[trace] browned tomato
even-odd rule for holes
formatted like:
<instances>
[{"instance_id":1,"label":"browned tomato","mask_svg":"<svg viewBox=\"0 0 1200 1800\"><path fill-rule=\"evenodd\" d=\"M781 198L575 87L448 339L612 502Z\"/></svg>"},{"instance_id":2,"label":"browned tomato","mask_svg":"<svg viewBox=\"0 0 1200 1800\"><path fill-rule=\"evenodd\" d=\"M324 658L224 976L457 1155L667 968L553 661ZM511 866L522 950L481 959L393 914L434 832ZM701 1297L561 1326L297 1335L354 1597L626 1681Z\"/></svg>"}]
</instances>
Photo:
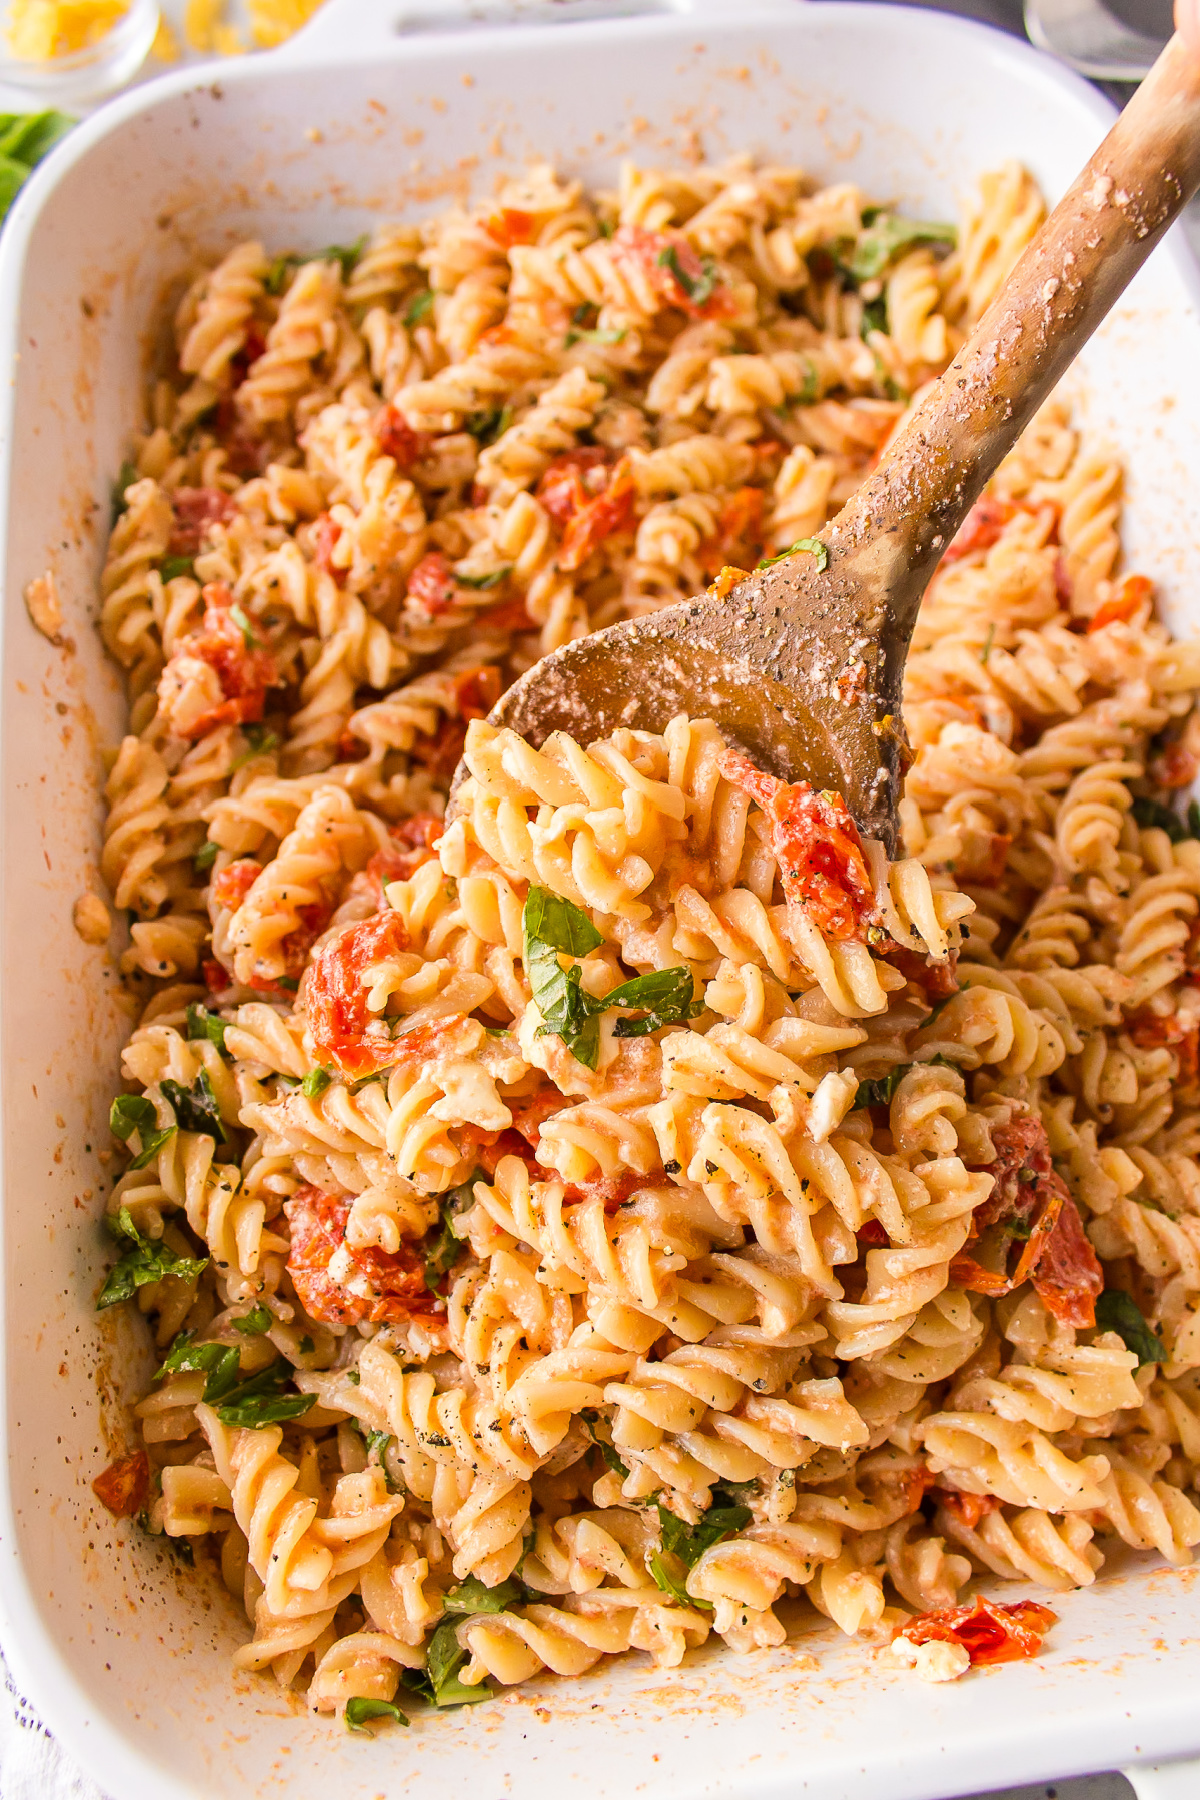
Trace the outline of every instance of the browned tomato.
<instances>
[{"instance_id":1,"label":"browned tomato","mask_svg":"<svg viewBox=\"0 0 1200 1800\"><path fill-rule=\"evenodd\" d=\"M934 1641L957 1642L967 1651L972 1665L999 1663L1032 1657L1040 1652L1044 1636L1059 1617L1051 1609L1029 1600L1004 1605L980 1596L966 1606L926 1612L892 1634L918 1644Z\"/></svg>"}]
</instances>

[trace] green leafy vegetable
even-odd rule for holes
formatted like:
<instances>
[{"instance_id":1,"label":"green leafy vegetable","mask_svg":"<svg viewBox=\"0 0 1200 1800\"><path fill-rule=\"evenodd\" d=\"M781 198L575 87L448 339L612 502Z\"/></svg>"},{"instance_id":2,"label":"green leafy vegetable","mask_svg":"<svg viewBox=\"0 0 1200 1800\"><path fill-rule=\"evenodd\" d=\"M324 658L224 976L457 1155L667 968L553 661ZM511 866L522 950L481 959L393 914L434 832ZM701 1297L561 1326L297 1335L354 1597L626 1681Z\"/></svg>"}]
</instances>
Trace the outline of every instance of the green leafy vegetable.
<instances>
[{"instance_id":1,"label":"green leafy vegetable","mask_svg":"<svg viewBox=\"0 0 1200 1800\"><path fill-rule=\"evenodd\" d=\"M250 649L257 647L258 640L251 623L244 611L239 605L235 604L229 608L230 616L237 625L242 634L245 646Z\"/></svg>"},{"instance_id":2,"label":"green leafy vegetable","mask_svg":"<svg viewBox=\"0 0 1200 1800\"><path fill-rule=\"evenodd\" d=\"M656 1551L649 1556L648 1566L655 1583L679 1605L688 1609L699 1607L705 1610L712 1610L710 1603L703 1601L693 1601L686 1591L684 1580L670 1565L660 1552Z\"/></svg>"},{"instance_id":3,"label":"green leafy vegetable","mask_svg":"<svg viewBox=\"0 0 1200 1800\"><path fill-rule=\"evenodd\" d=\"M574 328L568 331L565 341L565 348L569 348L578 342L587 342L599 345L617 345L624 341L627 334L624 329L610 328L598 328L582 329Z\"/></svg>"},{"instance_id":4,"label":"green leafy vegetable","mask_svg":"<svg viewBox=\"0 0 1200 1800\"><path fill-rule=\"evenodd\" d=\"M254 1306L248 1313L233 1321L236 1329L244 1334L257 1336L266 1335L274 1321L274 1315L260 1302L256 1302Z\"/></svg>"},{"instance_id":5,"label":"green leafy vegetable","mask_svg":"<svg viewBox=\"0 0 1200 1800\"><path fill-rule=\"evenodd\" d=\"M501 584L512 573L511 564L480 574L463 573L458 569L454 569L454 579L460 587L480 591L489 590Z\"/></svg>"},{"instance_id":6,"label":"green leafy vegetable","mask_svg":"<svg viewBox=\"0 0 1200 1800\"><path fill-rule=\"evenodd\" d=\"M427 1290L436 1292L443 1277L458 1259L464 1246L453 1230L453 1220L474 1203L474 1183L483 1178L482 1170L476 1169L468 1180L445 1194L441 1199L439 1210L442 1222L441 1229L428 1245L425 1252L424 1277Z\"/></svg>"},{"instance_id":7,"label":"green leafy vegetable","mask_svg":"<svg viewBox=\"0 0 1200 1800\"><path fill-rule=\"evenodd\" d=\"M582 910L574 904L542 888L531 885L523 910L523 961L534 999L544 1020L538 1035L558 1035L581 1064L596 1069L599 1046L599 1023L581 987L581 975L577 964L566 970L559 961L560 953L582 958L605 941Z\"/></svg>"},{"instance_id":8,"label":"green leafy vegetable","mask_svg":"<svg viewBox=\"0 0 1200 1800\"><path fill-rule=\"evenodd\" d=\"M869 333L877 331L886 334L888 330L888 313L886 295L882 295L864 305L860 334L865 341Z\"/></svg>"},{"instance_id":9,"label":"green leafy vegetable","mask_svg":"<svg viewBox=\"0 0 1200 1800\"><path fill-rule=\"evenodd\" d=\"M902 1079L914 1065L910 1063L895 1065L886 1076L859 1081L855 1104L856 1108L890 1104Z\"/></svg>"},{"instance_id":10,"label":"green leafy vegetable","mask_svg":"<svg viewBox=\"0 0 1200 1800\"><path fill-rule=\"evenodd\" d=\"M154 1380L160 1380L169 1373L195 1371L204 1371L207 1376L203 1397L204 1401L211 1404L223 1399L237 1386L240 1369L239 1351L234 1347L209 1342L195 1343L193 1332L185 1331L177 1336L168 1354L154 1376Z\"/></svg>"},{"instance_id":11,"label":"green leafy vegetable","mask_svg":"<svg viewBox=\"0 0 1200 1800\"><path fill-rule=\"evenodd\" d=\"M315 1347L313 1339L307 1334L300 1338L299 1346L300 1354L307 1355L313 1354Z\"/></svg>"},{"instance_id":12,"label":"green leafy vegetable","mask_svg":"<svg viewBox=\"0 0 1200 1800\"><path fill-rule=\"evenodd\" d=\"M292 1365L279 1357L274 1363L229 1391L222 1404L217 1407L218 1416L224 1424L247 1429L260 1429L270 1424L289 1420L301 1416L315 1404L316 1396L312 1394L287 1393L283 1391L292 1376Z\"/></svg>"},{"instance_id":13,"label":"green leafy vegetable","mask_svg":"<svg viewBox=\"0 0 1200 1800\"><path fill-rule=\"evenodd\" d=\"M202 1067L190 1089L185 1089L181 1084L170 1079L164 1079L159 1085L172 1106L179 1126L182 1130L206 1133L222 1143L229 1142L228 1132L221 1118L218 1105L207 1070Z\"/></svg>"},{"instance_id":14,"label":"green leafy vegetable","mask_svg":"<svg viewBox=\"0 0 1200 1800\"><path fill-rule=\"evenodd\" d=\"M0 114L0 220L5 216L33 168L75 123L74 119L54 110L30 114Z\"/></svg>"},{"instance_id":15,"label":"green leafy vegetable","mask_svg":"<svg viewBox=\"0 0 1200 1800\"><path fill-rule=\"evenodd\" d=\"M692 974L685 965L637 976L603 996L603 1010L647 1007L647 1015L639 1020L622 1018L615 1022L614 1036L621 1038L639 1037L654 1031L667 1024L682 1022L703 1012L703 1003L696 999Z\"/></svg>"},{"instance_id":16,"label":"green leafy vegetable","mask_svg":"<svg viewBox=\"0 0 1200 1800\"><path fill-rule=\"evenodd\" d=\"M130 1241L134 1247L125 1253L111 1271L97 1301L97 1311L131 1298L140 1287L160 1281L169 1275L190 1282L195 1281L208 1263L208 1258L194 1259L181 1256L163 1242L144 1239L134 1223L128 1208L121 1207L115 1222L109 1221L110 1229L117 1235Z\"/></svg>"},{"instance_id":17,"label":"green leafy vegetable","mask_svg":"<svg viewBox=\"0 0 1200 1800\"><path fill-rule=\"evenodd\" d=\"M1137 824L1143 828L1156 828L1164 830L1172 842L1179 842L1191 837L1200 836L1196 826L1200 824L1200 809L1194 823L1191 816L1196 803L1189 810L1189 818L1186 824L1172 808L1152 798L1139 796L1133 800L1132 813Z\"/></svg>"},{"instance_id":18,"label":"green leafy vegetable","mask_svg":"<svg viewBox=\"0 0 1200 1800\"><path fill-rule=\"evenodd\" d=\"M301 1091L307 1097L313 1099L318 1098L331 1084L333 1078L329 1070L322 1066L318 1066L307 1073L301 1084Z\"/></svg>"},{"instance_id":19,"label":"green leafy vegetable","mask_svg":"<svg viewBox=\"0 0 1200 1800\"><path fill-rule=\"evenodd\" d=\"M194 560L188 556L165 557L159 564L159 573L164 582L183 576L191 576L194 572Z\"/></svg>"},{"instance_id":20,"label":"green leafy vegetable","mask_svg":"<svg viewBox=\"0 0 1200 1800\"><path fill-rule=\"evenodd\" d=\"M263 282L268 294L275 296L282 294L293 272L307 262L324 262L335 261L340 262L343 280L349 277L367 245L368 238L365 234L352 246L333 245L304 255L294 252L283 253L274 258Z\"/></svg>"},{"instance_id":21,"label":"green leafy vegetable","mask_svg":"<svg viewBox=\"0 0 1200 1800\"><path fill-rule=\"evenodd\" d=\"M592 1409L586 1409L581 1413L581 1418L595 1446L600 1450L602 1458L609 1470L620 1475L623 1479L628 1477L630 1472L610 1441L600 1436L595 1426L600 1415Z\"/></svg>"},{"instance_id":22,"label":"green leafy vegetable","mask_svg":"<svg viewBox=\"0 0 1200 1800\"><path fill-rule=\"evenodd\" d=\"M298 258L284 252L274 258L264 279L264 287L267 293L273 296L281 295L291 274L299 264Z\"/></svg>"},{"instance_id":23,"label":"green leafy vegetable","mask_svg":"<svg viewBox=\"0 0 1200 1800\"><path fill-rule=\"evenodd\" d=\"M137 468L133 463L127 460L121 466L113 489L112 502L112 515L114 523L127 508L126 494L129 487L139 480Z\"/></svg>"},{"instance_id":24,"label":"green leafy vegetable","mask_svg":"<svg viewBox=\"0 0 1200 1800\"><path fill-rule=\"evenodd\" d=\"M434 293L428 288L413 295L407 303L403 317L404 325L410 329L430 318L434 309Z\"/></svg>"},{"instance_id":25,"label":"green leafy vegetable","mask_svg":"<svg viewBox=\"0 0 1200 1800\"><path fill-rule=\"evenodd\" d=\"M487 445L494 442L507 431L512 421L512 408L506 404L503 408L483 410L467 416L462 427L482 444Z\"/></svg>"},{"instance_id":26,"label":"green leafy vegetable","mask_svg":"<svg viewBox=\"0 0 1200 1800\"><path fill-rule=\"evenodd\" d=\"M771 567L797 552L807 552L817 558L817 572L823 572L828 565L829 555L827 546L818 538L806 538L797 541L786 549L774 556L764 559L757 564L758 569Z\"/></svg>"},{"instance_id":27,"label":"green leafy vegetable","mask_svg":"<svg viewBox=\"0 0 1200 1800\"><path fill-rule=\"evenodd\" d=\"M255 757L268 754L279 747L280 739L277 733L261 724L251 724L242 726L242 732L248 747L234 758L230 766L232 772L242 767Z\"/></svg>"},{"instance_id":28,"label":"green leafy vegetable","mask_svg":"<svg viewBox=\"0 0 1200 1800\"><path fill-rule=\"evenodd\" d=\"M659 1502L656 1509L659 1517L661 1549L651 1554L648 1567L657 1585L681 1606L711 1610L708 1602L694 1599L687 1593L685 1571L690 1570L708 1548L745 1527L753 1517L749 1508L739 1504L710 1506L694 1527L690 1526Z\"/></svg>"},{"instance_id":29,"label":"green leafy vegetable","mask_svg":"<svg viewBox=\"0 0 1200 1800\"><path fill-rule=\"evenodd\" d=\"M476 1577L470 1575L455 1589L444 1596L443 1603L446 1612L467 1615L504 1612L528 1598L522 1583L511 1578L494 1587L488 1587Z\"/></svg>"},{"instance_id":30,"label":"green leafy vegetable","mask_svg":"<svg viewBox=\"0 0 1200 1800\"><path fill-rule=\"evenodd\" d=\"M356 1696L348 1699L343 1713L347 1730L362 1733L366 1732L366 1721L385 1718L407 1727L410 1722L406 1714L394 1703L380 1699Z\"/></svg>"},{"instance_id":31,"label":"green leafy vegetable","mask_svg":"<svg viewBox=\"0 0 1200 1800\"><path fill-rule=\"evenodd\" d=\"M219 846L211 840L207 840L196 853L193 859L193 865L198 873L202 873L210 869L218 854Z\"/></svg>"},{"instance_id":32,"label":"green leafy vegetable","mask_svg":"<svg viewBox=\"0 0 1200 1800\"><path fill-rule=\"evenodd\" d=\"M227 1028L227 1022L210 1012L197 1002L189 1004L186 1010L188 1040L207 1040L215 1044L220 1051L225 1052L225 1035Z\"/></svg>"},{"instance_id":33,"label":"green leafy vegetable","mask_svg":"<svg viewBox=\"0 0 1200 1800\"><path fill-rule=\"evenodd\" d=\"M1116 1332L1129 1350L1136 1354L1139 1367L1164 1361L1163 1346L1130 1294L1120 1289L1106 1289L1097 1299L1095 1311L1097 1329Z\"/></svg>"},{"instance_id":34,"label":"green leafy vegetable","mask_svg":"<svg viewBox=\"0 0 1200 1800\"><path fill-rule=\"evenodd\" d=\"M682 292L697 306L702 306L711 298L718 284L719 276L715 259L709 255L700 256L701 271L699 275L691 276L682 267L677 246L671 245L658 252L657 264L668 269Z\"/></svg>"},{"instance_id":35,"label":"green leafy vegetable","mask_svg":"<svg viewBox=\"0 0 1200 1800\"><path fill-rule=\"evenodd\" d=\"M906 250L920 244L944 244L952 249L958 240L955 226L947 224L912 221L885 212L879 215L857 241L850 257L840 265L856 281L872 280L881 276L892 262Z\"/></svg>"},{"instance_id":36,"label":"green leafy vegetable","mask_svg":"<svg viewBox=\"0 0 1200 1800\"><path fill-rule=\"evenodd\" d=\"M110 1110L110 1128L121 1141L127 1143L134 1131L138 1133L140 1149L130 1162L130 1170L138 1170L145 1167L174 1133L176 1126L156 1129L157 1114L153 1103L144 1095L119 1095L113 1101Z\"/></svg>"},{"instance_id":37,"label":"green leafy vegetable","mask_svg":"<svg viewBox=\"0 0 1200 1800\"><path fill-rule=\"evenodd\" d=\"M426 1655L426 1666L424 1671L401 1670L401 1679L407 1688L421 1694L437 1706L445 1707L474 1703L492 1698L492 1691L486 1683L468 1686L457 1679L457 1671L467 1659L467 1651L458 1643L455 1625L449 1621L438 1627L430 1641Z\"/></svg>"}]
</instances>

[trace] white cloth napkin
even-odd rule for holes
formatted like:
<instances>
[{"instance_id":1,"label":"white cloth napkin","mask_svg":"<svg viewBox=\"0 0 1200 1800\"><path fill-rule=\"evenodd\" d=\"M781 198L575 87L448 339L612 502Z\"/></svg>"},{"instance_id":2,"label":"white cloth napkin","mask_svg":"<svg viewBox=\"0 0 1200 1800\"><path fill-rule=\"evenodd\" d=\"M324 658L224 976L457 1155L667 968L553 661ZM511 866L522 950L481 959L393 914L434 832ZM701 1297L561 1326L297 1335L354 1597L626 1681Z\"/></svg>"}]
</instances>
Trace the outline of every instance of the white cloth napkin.
<instances>
[{"instance_id":1,"label":"white cloth napkin","mask_svg":"<svg viewBox=\"0 0 1200 1800\"><path fill-rule=\"evenodd\" d=\"M107 1800L101 1791L57 1744L15 1685L6 1664L0 1656L0 1674L5 1692L0 1700L0 1800Z\"/></svg>"}]
</instances>

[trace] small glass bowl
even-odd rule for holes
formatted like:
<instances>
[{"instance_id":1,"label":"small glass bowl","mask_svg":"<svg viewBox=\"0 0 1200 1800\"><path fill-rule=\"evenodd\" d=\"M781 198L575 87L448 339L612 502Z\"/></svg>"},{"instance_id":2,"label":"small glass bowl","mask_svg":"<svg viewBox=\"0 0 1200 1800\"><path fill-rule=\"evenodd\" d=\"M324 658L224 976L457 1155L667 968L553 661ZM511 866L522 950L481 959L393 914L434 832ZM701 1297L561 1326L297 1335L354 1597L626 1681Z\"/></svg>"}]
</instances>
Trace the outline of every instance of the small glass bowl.
<instances>
[{"instance_id":1,"label":"small glass bowl","mask_svg":"<svg viewBox=\"0 0 1200 1800\"><path fill-rule=\"evenodd\" d=\"M0 83L23 90L34 100L45 106L62 105L69 108L98 100L126 84L140 69L155 38L159 23L159 0L131 0L127 11L103 36L81 50L58 56L44 63L12 55L7 34L8 0L0 0Z\"/></svg>"}]
</instances>

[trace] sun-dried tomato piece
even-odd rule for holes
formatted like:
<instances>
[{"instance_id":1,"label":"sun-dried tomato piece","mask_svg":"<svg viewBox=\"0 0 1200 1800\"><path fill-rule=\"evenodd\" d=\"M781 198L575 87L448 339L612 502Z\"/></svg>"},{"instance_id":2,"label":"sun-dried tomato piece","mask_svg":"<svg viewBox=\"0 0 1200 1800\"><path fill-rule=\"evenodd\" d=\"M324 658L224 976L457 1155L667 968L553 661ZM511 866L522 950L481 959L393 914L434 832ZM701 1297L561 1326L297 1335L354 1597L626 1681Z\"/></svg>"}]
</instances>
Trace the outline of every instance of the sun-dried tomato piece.
<instances>
[{"instance_id":1,"label":"sun-dried tomato piece","mask_svg":"<svg viewBox=\"0 0 1200 1800\"><path fill-rule=\"evenodd\" d=\"M350 1075L361 1076L396 1063L399 1053L385 1026L367 1008L367 991L361 978L366 970L406 951L410 942L400 915L389 911L348 926L320 947L313 961L306 988L305 1010L314 1045L321 1063L334 1063Z\"/></svg>"},{"instance_id":2,"label":"sun-dried tomato piece","mask_svg":"<svg viewBox=\"0 0 1200 1800\"><path fill-rule=\"evenodd\" d=\"M540 1140L541 1125L570 1103L556 1090L551 1089L528 1100L509 1102L514 1125L502 1131L487 1131L473 1125L465 1125L455 1129L454 1137L464 1155L474 1154L479 1165L490 1178L493 1174L503 1156L516 1155L524 1161L536 1180L550 1179L549 1173L537 1163L534 1153Z\"/></svg>"},{"instance_id":3,"label":"sun-dried tomato piece","mask_svg":"<svg viewBox=\"0 0 1200 1800\"><path fill-rule=\"evenodd\" d=\"M376 1247L352 1248L344 1242L352 1201L347 1197L331 1194L307 1183L296 1190L283 1206L291 1231L287 1269L304 1309L314 1321L347 1327L361 1322L392 1323L436 1316L437 1307L424 1279L424 1257L418 1244L405 1239L394 1254ZM336 1275L329 1268L335 1256L339 1259Z\"/></svg>"},{"instance_id":4,"label":"sun-dried tomato piece","mask_svg":"<svg viewBox=\"0 0 1200 1800\"><path fill-rule=\"evenodd\" d=\"M611 239L612 255L618 266L626 263L635 279L640 278L659 294L665 306L676 308L695 319L729 317L735 309L734 297L723 279L718 276L712 259L701 255L682 234L649 230L639 226L621 226Z\"/></svg>"},{"instance_id":5,"label":"sun-dried tomato piece","mask_svg":"<svg viewBox=\"0 0 1200 1800\"><path fill-rule=\"evenodd\" d=\"M1145 576L1132 574L1125 577L1118 588L1099 607L1087 622L1086 629L1088 634L1095 633L1114 623L1129 623L1152 598L1154 590L1152 581Z\"/></svg>"},{"instance_id":6,"label":"sun-dried tomato piece","mask_svg":"<svg viewBox=\"0 0 1200 1800\"><path fill-rule=\"evenodd\" d=\"M407 600L430 617L437 617L449 610L458 602L461 592L445 555L439 551L428 552L417 564L408 579Z\"/></svg>"},{"instance_id":7,"label":"sun-dried tomato piece","mask_svg":"<svg viewBox=\"0 0 1200 1800\"><path fill-rule=\"evenodd\" d=\"M262 871L262 865L251 859L238 859L213 876L210 888L210 899L216 906L229 911L235 911L240 907L253 884Z\"/></svg>"},{"instance_id":8,"label":"sun-dried tomato piece","mask_svg":"<svg viewBox=\"0 0 1200 1800\"><path fill-rule=\"evenodd\" d=\"M896 1629L892 1637L903 1637L915 1644L938 1641L959 1643L968 1653L972 1666L1031 1658L1041 1652L1045 1633L1057 1622L1058 1615L1041 1604L1026 1600L1006 1605L979 1596L969 1605L927 1612Z\"/></svg>"},{"instance_id":9,"label":"sun-dried tomato piece","mask_svg":"<svg viewBox=\"0 0 1200 1800\"><path fill-rule=\"evenodd\" d=\"M540 479L536 492L537 500L556 522L565 526L573 516L607 486L611 453L601 446L579 446L554 459L548 466Z\"/></svg>"},{"instance_id":10,"label":"sun-dried tomato piece","mask_svg":"<svg viewBox=\"0 0 1200 1800\"><path fill-rule=\"evenodd\" d=\"M401 471L406 471L427 454L432 440L431 434L414 429L394 405L387 404L372 419L371 430L384 455L391 457Z\"/></svg>"},{"instance_id":11,"label":"sun-dried tomato piece","mask_svg":"<svg viewBox=\"0 0 1200 1800\"><path fill-rule=\"evenodd\" d=\"M788 784L758 769L741 751L726 749L719 764L722 776L756 800L767 820L788 906L798 906L818 929L839 942L862 937L876 916L875 897L859 834L840 794L816 791L806 782Z\"/></svg>"},{"instance_id":12,"label":"sun-dried tomato piece","mask_svg":"<svg viewBox=\"0 0 1200 1800\"><path fill-rule=\"evenodd\" d=\"M445 717L434 733L418 735L414 740L410 753L413 760L428 770L432 776L443 784L449 781L462 756L465 745L466 727L464 720L454 717Z\"/></svg>"},{"instance_id":13,"label":"sun-dried tomato piece","mask_svg":"<svg viewBox=\"0 0 1200 1800\"><path fill-rule=\"evenodd\" d=\"M173 728L181 735L196 738L219 725L255 722L262 719L267 689L281 681L273 654L248 638L247 630L233 614L233 596L226 585L212 582L202 589L206 607L201 629L178 641L163 678L173 669L186 669L189 659L207 664L216 673L223 700L198 717L189 717L185 723L173 719Z\"/></svg>"},{"instance_id":14,"label":"sun-dried tomato piece","mask_svg":"<svg viewBox=\"0 0 1200 1800\"><path fill-rule=\"evenodd\" d=\"M1000 1508L1001 1502L992 1495L970 1493L938 1487L936 1491L938 1502L967 1529L974 1530L985 1515Z\"/></svg>"},{"instance_id":15,"label":"sun-dried tomato piece","mask_svg":"<svg viewBox=\"0 0 1200 1800\"><path fill-rule=\"evenodd\" d=\"M628 458L622 458L612 470L606 486L595 498L588 500L568 519L557 555L558 567L565 572L576 572L608 537L629 527L632 521L637 494L632 465Z\"/></svg>"},{"instance_id":16,"label":"sun-dried tomato piece","mask_svg":"<svg viewBox=\"0 0 1200 1800\"><path fill-rule=\"evenodd\" d=\"M495 242L505 249L531 243L533 239L535 222L533 216L525 210L512 208L502 208L490 215L485 222L484 229Z\"/></svg>"},{"instance_id":17,"label":"sun-dried tomato piece","mask_svg":"<svg viewBox=\"0 0 1200 1800\"><path fill-rule=\"evenodd\" d=\"M502 684L500 670L492 664L460 672L454 679L455 699L459 717L464 720L486 717L499 700Z\"/></svg>"},{"instance_id":18,"label":"sun-dried tomato piece","mask_svg":"<svg viewBox=\"0 0 1200 1800\"><path fill-rule=\"evenodd\" d=\"M1151 761L1148 768L1148 775L1157 785L1170 789L1190 787L1195 780L1199 768L1196 755L1177 740L1167 744Z\"/></svg>"},{"instance_id":19,"label":"sun-dried tomato piece","mask_svg":"<svg viewBox=\"0 0 1200 1800\"><path fill-rule=\"evenodd\" d=\"M880 952L881 956L909 980L921 987L929 1000L934 1001L952 997L960 990L957 976L958 950L951 948L945 961L939 963L907 946L894 945L889 942Z\"/></svg>"},{"instance_id":20,"label":"sun-dried tomato piece","mask_svg":"<svg viewBox=\"0 0 1200 1800\"><path fill-rule=\"evenodd\" d=\"M872 1217L867 1219L856 1233L856 1241L865 1248L877 1248L887 1246L890 1242L886 1229L878 1219Z\"/></svg>"},{"instance_id":21,"label":"sun-dried tomato piece","mask_svg":"<svg viewBox=\"0 0 1200 1800\"><path fill-rule=\"evenodd\" d=\"M225 992L231 986L232 976L216 958L203 959L201 966L201 972L204 983L210 995L215 996Z\"/></svg>"},{"instance_id":22,"label":"sun-dried tomato piece","mask_svg":"<svg viewBox=\"0 0 1200 1800\"><path fill-rule=\"evenodd\" d=\"M505 632L524 633L538 630L538 623L529 615L524 597L516 596L479 615L479 629L491 632Z\"/></svg>"},{"instance_id":23,"label":"sun-dried tomato piece","mask_svg":"<svg viewBox=\"0 0 1200 1800\"><path fill-rule=\"evenodd\" d=\"M410 879L417 869L435 857L435 847L445 830L445 820L432 813L422 812L390 827L387 841L370 859L364 872L372 883L377 910L384 909L384 888L393 882Z\"/></svg>"},{"instance_id":24,"label":"sun-dried tomato piece","mask_svg":"<svg viewBox=\"0 0 1200 1800\"><path fill-rule=\"evenodd\" d=\"M999 540L1005 525L1017 514L1018 506L986 493L974 505L944 553L941 560L944 565L990 548Z\"/></svg>"},{"instance_id":25,"label":"sun-dried tomato piece","mask_svg":"<svg viewBox=\"0 0 1200 1800\"><path fill-rule=\"evenodd\" d=\"M326 510L318 516L314 523L312 534L313 559L317 567L330 576L339 586L344 584L348 572L346 568L336 566L333 560L333 553L344 529Z\"/></svg>"},{"instance_id":26,"label":"sun-dried tomato piece","mask_svg":"<svg viewBox=\"0 0 1200 1800\"><path fill-rule=\"evenodd\" d=\"M174 521L168 549L171 556L196 556L209 527L215 523L227 523L235 516L236 508L232 498L222 490L208 487L174 489L170 496Z\"/></svg>"},{"instance_id":27,"label":"sun-dried tomato piece","mask_svg":"<svg viewBox=\"0 0 1200 1800\"><path fill-rule=\"evenodd\" d=\"M141 1449L114 1461L93 1481L92 1488L104 1506L117 1518L132 1517L142 1510L148 1493L150 1476L148 1459L145 1451Z\"/></svg>"},{"instance_id":28,"label":"sun-dried tomato piece","mask_svg":"<svg viewBox=\"0 0 1200 1800\"><path fill-rule=\"evenodd\" d=\"M1054 1225L1044 1245L1033 1276L1033 1285L1049 1312L1061 1322L1077 1329L1094 1327L1096 1302L1104 1287L1104 1271L1087 1237L1074 1198L1067 1194Z\"/></svg>"}]
</instances>

